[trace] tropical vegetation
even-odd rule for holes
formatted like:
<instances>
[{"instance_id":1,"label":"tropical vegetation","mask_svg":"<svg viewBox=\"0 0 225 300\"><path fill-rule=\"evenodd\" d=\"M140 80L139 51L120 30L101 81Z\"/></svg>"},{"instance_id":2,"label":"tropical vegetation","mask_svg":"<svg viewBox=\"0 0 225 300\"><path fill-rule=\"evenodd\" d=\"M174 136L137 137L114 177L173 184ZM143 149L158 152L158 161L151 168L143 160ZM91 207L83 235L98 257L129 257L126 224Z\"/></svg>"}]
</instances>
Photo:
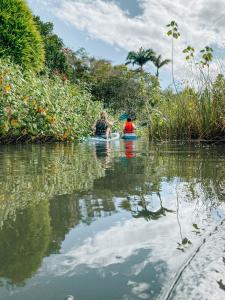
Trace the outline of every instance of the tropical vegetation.
<instances>
[{"instance_id":1,"label":"tropical vegetation","mask_svg":"<svg viewBox=\"0 0 225 300\"><path fill-rule=\"evenodd\" d=\"M93 105L90 94L76 85L69 82L63 82L59 76L50 77L47 75L38 76L32 71L23 72L20 67L8 62L1 60L0 87L0 141L7 143L11 142L34 141L61 141L77 139L89 134L91 130L91 126L101 110L101 104L97 102Z\"/></svg>"},{"instance_id":2,"label":"tropical vegetation","mask_svg":"<svg viewBox=\"0 0 225 300\"><path fill-rule=\"evenodd\" d=\"M159 75L159 69L166 65L170 63L170 61L172 60L168 59L163 60L161 55L157 55L159 56L154 57L152 61L156 68L156 76L158 79Z\"/></svg>"},{"instance_id":3,"label":"tropical vegetation","mask_svg":"<svg viewBox=\"0 0 225 300\"><path fill-rule=\"evenodd\" d=\"M225 127L224 96L225 79L222 75L218 75L216 81L212 81L210 75L210 65L213 58L213 49L208 46L200 50L195 58L196 49L189 45L183 52L186 60L192 64L197 71L193 76L198 84L187 85L183 88L178 88L175 78L174 65L174 50L177 39L181 38L178 25L174 20L167 25L168 30L167 34L171 40L171 59L165 59L150 47L145 50L142 46L136 51L130 51L123 65L113 65L110 61L103 59L98 59L90 55L82 48L75 51L65 46L62 39L54 32L54 25L50 22L44 22L37 16L33 16L24 0L1 0L0 7L1 42L0 49L0 141L5 143L31 141L39 142L72 140L81 138L91 133L91 124L97 117L101 109L106 109L116 116L125 113L130 113L137 116L137 120L146 130L150 138L157 139L223 139ZM173 88L169 90L161 90L159 72L164 67L171 62ZM130 69L129 65L138 66Z\"/></svg>"},{"instance_id":4,"label":"tropical vegetation","mask_svg":"<svg viewBox=\"0 0 225 300\"><path fill-rule=\"evenodd\" d=\"M0 57L9 57L15 63L21 65L24 69L31 70L37 72L41 71L44 65L44 48L42 39L40 34L34 21L32 14L25 1L21 0L1 0L0 3Z\"/></svg>"},{"instance_id":5,"label":"tropical vegetation","mask_svg":"<svg viewBox=\"0 0 225 300\"><path fill-rule=\"evenodd\" d=\"M137 52L134 51L130 51L127 56L127 59L126 64L138 65L138 66L142 72L143 71L143 67L147 62L152 61L153 61L155 56L155 52L150 48L146 50L141 47Z\"/></svg>"}]
</instances>

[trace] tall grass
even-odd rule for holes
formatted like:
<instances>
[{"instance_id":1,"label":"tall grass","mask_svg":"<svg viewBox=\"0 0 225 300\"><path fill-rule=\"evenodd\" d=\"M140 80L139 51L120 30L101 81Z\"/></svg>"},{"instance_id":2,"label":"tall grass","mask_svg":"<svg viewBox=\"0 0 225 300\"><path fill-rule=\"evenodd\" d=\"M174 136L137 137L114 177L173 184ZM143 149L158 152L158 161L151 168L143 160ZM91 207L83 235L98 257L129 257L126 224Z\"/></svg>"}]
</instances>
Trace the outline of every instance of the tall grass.
<instances>
[{"instance_id":1,"label":"tall grass","mask_svg":"<svg viewBox=\"0 0 225 300\"><path fill-rule=\"evenodd\" d=\"M198 92L191 88L187 88L180 93L176 94L165 92L162 93L159 101L154 109L150 109L149 126L149 134L151 138L163 140L168 139L192 139L215 140L225 140L225 79L222 75L218 75L214 83L210 86L205 87L204 91Z\"/></svg>"}]
</instances>

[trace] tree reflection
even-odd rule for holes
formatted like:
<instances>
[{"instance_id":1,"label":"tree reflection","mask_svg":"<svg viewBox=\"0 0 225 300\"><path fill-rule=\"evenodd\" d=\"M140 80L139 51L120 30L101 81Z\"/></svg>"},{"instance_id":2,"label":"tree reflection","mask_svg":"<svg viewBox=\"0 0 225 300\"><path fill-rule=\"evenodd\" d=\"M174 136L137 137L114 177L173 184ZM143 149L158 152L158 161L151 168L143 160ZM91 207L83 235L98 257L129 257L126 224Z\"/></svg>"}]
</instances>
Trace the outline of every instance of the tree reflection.
<instances>
[{"instance_id":1,"label":"tree reflection","mask_svg":"<svg viewBox=\"0 0 225 300\"><path fill-rule=\"evenodd\" d=\"M50 216L49 218L48 208L49 204L47 200L45 200L36 205L18 211L15 221L11 220L5 223L0 233L0 277L7 279L10 284L23 284L25 279L30 278L36 271L40 265L43 257L48 247L51 235Z\"/></svg>"},{"instance_id":2,"label":"tree reflection","mask_svg":"<svg viewBox=\"0 0 225 300\"><path fill-rule=\"evenodd\" d=\"M70 229L81 223L89 224L98 218L111 215L119 209L129 211L134 218L143 218L148 221L158 220L163 217L175 212L179 204L177 199L177 206L172 209L165 207L165 202L161 192L164 182L173 186L175 181L184 184L186 195L181 200L198 203L200 193L203 203L209 210L220 205L221 201L225 200L224 188L225 184L225 164L219 164L221 153L216 149L207 150L201 147L172 145L148 145L138 153L137 148L135 156L130 159L125 158L124 153L116 156L112 147L105 145L95 149L81 145L74 146L64 145L46 147L33 146L18 148L4 148L0 154L0 167L1 171L0 186L0 219L1 223L0 238L0 277L7 279L10 284L22 284L37 271L44 256L60 252L61 245ZM115 197L120 198L120 207L116 205ZM185 236L181 234L181 244L185 242ZM177 213L180 229L182 224L179 218L179 210ZM184 192L177 189L177 197ZM224 156L220 159L224 163ZM156 200L153 206L152 199Z\"/></svg>"}]
</instances>

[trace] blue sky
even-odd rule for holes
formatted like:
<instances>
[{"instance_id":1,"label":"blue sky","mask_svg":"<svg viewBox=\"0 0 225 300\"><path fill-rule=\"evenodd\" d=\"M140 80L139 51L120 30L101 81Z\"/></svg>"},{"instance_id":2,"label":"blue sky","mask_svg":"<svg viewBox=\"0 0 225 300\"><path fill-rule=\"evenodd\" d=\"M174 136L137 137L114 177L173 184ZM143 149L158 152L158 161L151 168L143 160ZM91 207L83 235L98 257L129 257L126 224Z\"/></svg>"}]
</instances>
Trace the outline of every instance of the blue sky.
<instances>
[{"instance_id":1,"label":"blue sky","mask_svg":"<svg viewBox=\"0 0 225 300\"><path fill-rule=\"evenodd\" d=\"M187 2L183 0L74 0L27 0L30 7L35 14L40 16L45 21L50 21L54 23L55 27L55 31L64 41L65 45L75 50L81 47L85 48L89 54L93 55L99 58L104 58L108 59L114 63L124 63L128 51L132 50L136 50L142 46L145 48L152 48L165 58L170 58L171 54L171 44L169 39L166 35L166 29L165 25L174 18L178 23L181 34L181 38L176 42L175 49L175 69L176 79L181 80L187 78L186 67L182 50L189 44L199 49L207 45L213 45L220 60L223 56L225 41L224 31L225 25L225 11L224 0L190 0ZM165 87L171 83L170 70L171 66L168 66L161 71L160 77L162 82L162 86ZM155 74L154 67L149 64L147 70Z\"/></svg>"}]
</instances>

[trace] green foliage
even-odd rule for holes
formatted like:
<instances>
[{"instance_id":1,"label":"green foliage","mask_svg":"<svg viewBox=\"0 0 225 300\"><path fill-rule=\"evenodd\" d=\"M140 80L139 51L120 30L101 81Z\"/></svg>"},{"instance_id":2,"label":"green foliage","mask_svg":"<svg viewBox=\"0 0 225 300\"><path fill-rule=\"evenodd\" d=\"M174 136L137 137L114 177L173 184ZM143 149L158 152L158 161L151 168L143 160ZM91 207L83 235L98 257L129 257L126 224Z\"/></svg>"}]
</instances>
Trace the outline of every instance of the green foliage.
<instances>
[{"instance_id":1,"label":"green foliage","mask_svg":"<svg viewBox=\"0 0 225 300\"><path fill-rule=\"evenodd\" d=\"M24 69L30 69L38 72L43 69L44 61L44 49L42 40L32 16L32 15L27 5L24 0L0 0L0 25L1 29L0 42L0 57L10 57L16 64L20 64Z\"/></svg>"},{"instance_id":2,"label":"green foliage","mask_svg":"<svg viewBox=\"0 0 225 300\"><path fill-rule=\"evenodd\" d=\"M72 82L85 85L87 82L88 76L89 78L90 67L93 61L95 61L96 60L91 57L89 57L89 56L84 48L81 48L76 51L75 52L68 48L64 48L64 54L65 54L68 66L67 71L67 75L71 82Z\"/></svg>"},{"instance_id":3,"label":"green foliage","mask_svg":"<svg viewBox=\"0 0 225 300\"><path fill-rule=\"evenodd\" d=\"M91 92L95 98L103 102L106 107L112 109L114 112L129 111L129 112L134 111L138 112L143 106L151 93L153 86L158 85L158 81L155 77L143 72L142 73L129 70L125 65L112 66L111 63L104 60L99 60L92 62L89 74L89 84Z\"/></svg>"},{"instance_id":4,"label":"green foliage","mask_svg":"<svg viewBox=\"0 0 225 300\"><path fill-rule=\"evenodd\" d=\"M52 73L68 74L69 65L68 65L65 51L64 50L64 44L61 38L58 37L53 31L54 27L53 23L49 22L42 22L39 16L34 16L34 20L41 34L44 43L45 51L45 64L46 66L50 71Z\"/></svg>"},{"instance_id":5,"label":"green foliage","mask_svg":"<svg viewBox=\"0 0 225 300\"><path fill-rule=\"evenodd\" d=\"M150 129L149 133L152 138L161 139L208 139L206 140L215 139L220 139L224 137L225 133L225 80L223 76L219 75L213 85L213 87L210 93L207 89L203 93L199 93L190 88L187 88L177 95L169 93L162 93L160 99L157 104L154 111L150 111L149 124Z\"/></svg>"},{"instance_id":6,"label":"green foliage","mask_svg":"<svg viewBox=\"0 0 225 300\"><path fill-rule=\"evenodd\" d=\"M152 61L156 68L156 76L158 79L159 75L159 69L168 64L172 61L169 59L162 60L162 56L160 55L156 56L158 57L154 57Z\"/></svg>"},{"instance_id":7,"label":"green foliage","mask_svg":"<svg viewBox=\"0 0 225 300\"><path fill-rule=\"evenodd\" d=\"M174 87L176 91L177 94L178 92L177 87L175 82L174 69L174 39L178 39L180 36L180 34L178 30L178 24L173 20L168 24L166 25L169 29L168 33L167 31L167 36L171 36L171 42L172 40L171 49L171 56L172 70L171 68L172 74L172 79Z\"/></svg>"},{"instance_id":8,"label":"green foliage","mask_svg":"<svg viewBox=\"0 0 225 300\"><path fill-rule=\"evenodd\" d=\"M209 67L209 63L213 60L213 49L211 47L207 46L204 49L200 50L200 53L202 53L202 59L200 63L201 63L203 67Z\"/></svg>"},{"instance_id":9,"label":"green foliage","mask_svg":"<svg viewBox=\"0 0 225 300\"><path fill-rule=\"evenodd\" d=\"M194 59L194 55L195 49L193 47L189 46L187 46L182 52L186 55L185 59L188 60L192 59L193 57Z\"/></svg>"},{"instance_id":10,"label":"green foliage","mask_svg":"<svg viewBox=\"0 0 225 300\"><path fill-rule=\"evenodd\" d=\"M89 93L81 89L76 85L68 83L63 83L59 77L50 78L46 75L37 77L34 73L30 72L23 74L18 66L2 61L1 60L0 83L0 139L3 141L18 141L31 140L35 141L48 139L62 141L80 138L90 133L91 126L96 118L101 108L99 103L93 104Z\"/></svg>"},{"instance_id":11,"label":"green foliage","mask_svg":"<svg viewBox=\"0 0 225 300\"><path fill-rule=\"evenodd\" d=\"M172 21L168 24L166 25L169 29L169 31L167 33L168 36L172 36L172 38L178 39L180 36L180 34L178 30L178 25L174 20Z\"/></svg>"},{"instance_id":12,"label":"green foliage","mask_svg":"<svg viewBox=\"0 0 225 300\"><path fill-rule=\"evenodd\" d=\"M74 51L69 48L65 47L65 46L62 40L58 35L54 33L54 27L53 23L49 22L43 22L39 16L34 16L34 20L37 25L42 37L44 43L45 51L45 65L52 75L56 74L60 76L64 80L68 79L72 82L76 83L80 83L80 81L85 81L87 75L89 70L88 65L90 59L87 54L84 48L81 48L74 52Z\"/></svg>"}]
</instances>

